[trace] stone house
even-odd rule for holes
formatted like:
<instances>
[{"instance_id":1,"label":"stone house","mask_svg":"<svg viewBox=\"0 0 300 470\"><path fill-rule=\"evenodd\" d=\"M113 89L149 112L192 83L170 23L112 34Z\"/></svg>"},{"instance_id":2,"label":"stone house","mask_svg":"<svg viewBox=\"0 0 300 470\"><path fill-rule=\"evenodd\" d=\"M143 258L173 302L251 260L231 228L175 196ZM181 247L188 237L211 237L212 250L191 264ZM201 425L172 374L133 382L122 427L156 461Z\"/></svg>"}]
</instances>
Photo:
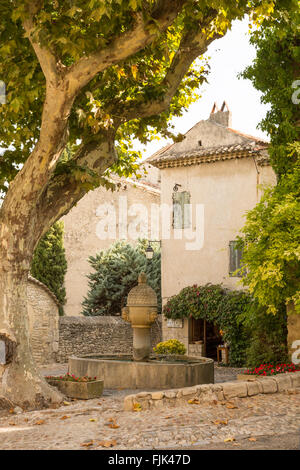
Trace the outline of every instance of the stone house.
<instances>
[{"instance_id":1,"label":"stone house","mask_svg":"<svg viewBox=\"0 0 300 470\"><path fill-rule=\"evenodd\" d=\"M92 270L88 258L107 248L117 240L122 240L135 244L138 238L159 239L159 225L155 218L160 202L160 170L146 163L141 166L141 178L120 179L113 178L119 189L113 192L102 187L89 192L63 219L65 230L64 243L68 268L65 279L66 296L65 315L74 316L80 315L82 309L81 304L88 291L88 281L87 276Z\"/></svg>"},{"instance_id":2,"label":"stone house","mask_svg":"<svg viewBox=\"0 0 300 470\"><path fill-rule=\"evenodd\" d=\"M225 102L219 111L215 104L208 119L199 122L185 134L185 138L180 142L167 146L146 160L161 171L161 205L170 208L168 215L171 229L167 231L162 226L162 295L164 303L183 288L192 284L221 283L228 288L241 288L238 271L241 255L235 246L237 234L244 224L244 216L247 210L253 208L260 198L261 192L258 185L275 184L276 180L275 175L269 163L267 151L268 144L262 140L235 130L231 126L231 114ZM221 339L216 327L201 320L187 319L183 321L163 321L163 339L179 338L185 345L189 354L206 354L216 358L216 348Z\"/></svg>"}]
</instances>

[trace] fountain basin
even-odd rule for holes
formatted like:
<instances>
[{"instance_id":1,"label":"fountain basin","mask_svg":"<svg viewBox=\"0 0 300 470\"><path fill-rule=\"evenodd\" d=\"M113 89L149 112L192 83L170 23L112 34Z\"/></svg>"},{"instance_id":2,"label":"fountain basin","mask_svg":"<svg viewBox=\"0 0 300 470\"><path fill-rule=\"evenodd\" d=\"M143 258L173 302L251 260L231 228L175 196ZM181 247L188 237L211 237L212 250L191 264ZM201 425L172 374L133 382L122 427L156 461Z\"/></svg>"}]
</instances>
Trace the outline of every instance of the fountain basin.
<instances>
[{"instance_id":1,"label":"fountain basin","mask_svg":"<svg viewBox=\"0 0 300 470\"><path fill-rule=\"evenodd\" d=\"M164 389L188 387L200 384L214 383L214 361L208 358L185 356L174 356L168 357L154 356L149 358L149 360L140 362L133 361L132 356L124 354L117 354L115 355L91 355L79 357L73 356L69 357L69 373L79 376L89 376L104 380L104 387L110 389Z\"/></svg>"}]
</instances>

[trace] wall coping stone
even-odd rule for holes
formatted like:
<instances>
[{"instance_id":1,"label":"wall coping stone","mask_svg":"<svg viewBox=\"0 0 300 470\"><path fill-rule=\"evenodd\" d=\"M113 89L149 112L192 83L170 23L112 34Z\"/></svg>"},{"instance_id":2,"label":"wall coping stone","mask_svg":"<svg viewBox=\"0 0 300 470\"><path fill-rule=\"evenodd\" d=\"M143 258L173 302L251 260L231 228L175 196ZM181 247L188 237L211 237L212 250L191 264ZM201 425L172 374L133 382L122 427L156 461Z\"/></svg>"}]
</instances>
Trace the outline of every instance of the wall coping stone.
<instances>
[{"instance_id":1,"label":"wall coping stone","mask_svg":"<svg viewBox=\"0 0 300 470\"><path fill-rule=\"evenodd\" d=\"M86 325L90 324L91 326L97 324L101 325L106 324L110 324L114 323L116 324L120 323L124 324L124 321L121 316L122 315L114 316L61 316L59 319L60 324L66 325L71 324L78 325L82 324ZM158 320L161 321L161 315L158 315Z\"/></svg>"},{"instance_id":2,"label":"wall coping stone","mask_svg":"<svg viewBox=\"0 0 300 470\"><path fill-rule=\"evenodd\" d=\"M60 302L59 301L53 292L43 283L30 275L28 277L28 281L41 287L47 292L49 296L53 299L57 306L60 306Z\"/></svg>"},{"instance_id":3,"label":"wall coping stone","mask_svg":"<svg viewBox=\"0 0 300 470\"><path fill-rule=\"evenodd\" d=\"M227 399L249 397L259 394L277 393L300 387L300 372L290 372L292 373L279 374L276 376L253 380L226 382L215 384L206 384L183 388L158 391L152 393L148 392L140 392L136 394L127 395L124 399L124 411L133 411L135 404L140 404L142 410L150 409L154 407L165 406L173 406L180 405L194 398L204 402L217 396L219 400L223 400L223 396ZM218 392L217 394L212 395L213 392Z\"/></svg>"}]
</instances>

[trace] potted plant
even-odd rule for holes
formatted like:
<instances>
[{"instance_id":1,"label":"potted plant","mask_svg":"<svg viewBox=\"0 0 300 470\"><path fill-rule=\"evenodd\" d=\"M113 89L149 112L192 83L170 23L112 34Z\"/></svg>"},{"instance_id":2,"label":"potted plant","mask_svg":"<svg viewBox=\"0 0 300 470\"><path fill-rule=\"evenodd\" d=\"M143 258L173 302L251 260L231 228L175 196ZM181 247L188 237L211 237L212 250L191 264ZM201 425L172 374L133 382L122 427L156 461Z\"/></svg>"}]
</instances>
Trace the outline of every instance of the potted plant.
<instances>
[{"instance_id":1,"label":"potted plant","mask_svg":"<svg viewBox=\"0 0 300 470\"><path fill-rule=\"evenodd\" d=\"M67 373L66 375L62 376L47 376L46 379L49 384L56 387L65 395L70 398L87 399L97 398L101 396L103 392L104 381L99 379L96 377L90 377L86 376L80 377Z\"/></svg>"}]
</instances>

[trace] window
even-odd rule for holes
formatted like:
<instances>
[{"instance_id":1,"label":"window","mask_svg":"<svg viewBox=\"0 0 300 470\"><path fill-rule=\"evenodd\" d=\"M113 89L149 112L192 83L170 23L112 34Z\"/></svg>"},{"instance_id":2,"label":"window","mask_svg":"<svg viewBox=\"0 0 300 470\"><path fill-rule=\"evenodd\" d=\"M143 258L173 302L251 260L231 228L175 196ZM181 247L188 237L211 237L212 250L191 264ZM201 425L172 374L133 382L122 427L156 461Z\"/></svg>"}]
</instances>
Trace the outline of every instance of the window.
<instances>
[{"instance_id":1,"label":"window","mask_svg":"<svg viewBox=\"0 0 300 470\"><path fill-rule=\"evenodd\" d=\"M241 272L236 272L236 271L241 269L242 265L241 261L242 255L242 250L238 249L237 246L237 241L230 241L229 244L229 275L233 277L242 277L242 276Z\"/></svg>"},{"instance_id":2,"label":"window","mask_svg":"<svg viewBox=\"0 0 300 470\"><path fill-rule=\"evenodd\" d=\"M174 192L172 197L173 201L173 229L179 229L188 228L191 226L190 209L190 193L186 191L181 192Z\"/></svg>"}]
</instances>

